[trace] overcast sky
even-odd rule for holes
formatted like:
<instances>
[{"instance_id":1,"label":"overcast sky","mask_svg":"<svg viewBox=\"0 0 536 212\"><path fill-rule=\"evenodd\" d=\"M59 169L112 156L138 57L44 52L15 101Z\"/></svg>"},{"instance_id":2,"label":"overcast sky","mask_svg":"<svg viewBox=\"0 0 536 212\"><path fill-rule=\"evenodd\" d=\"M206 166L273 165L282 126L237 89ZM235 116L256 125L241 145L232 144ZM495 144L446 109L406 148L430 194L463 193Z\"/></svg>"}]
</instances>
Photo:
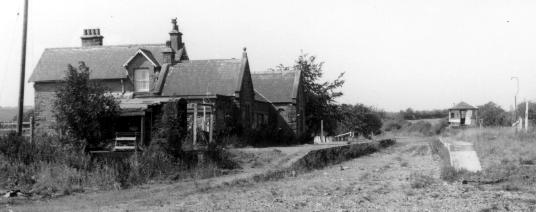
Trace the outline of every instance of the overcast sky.
<instances>
[{"instance_id":1,"label":"overcast sky","mask_svg":"<svg viewBox=\"0 0 536 212\"><path fill-rule=\"evenodd\" d=\"M255 71L262 71L280 64L291 65L301 51L315 55L324 62L325 80L333 79L341 72L345 72L344 96L338 100L343 103L362 103L391 111L395 111L407 108L422 109L449 108L454 102L465 101L476 106L492 100L507 109L512 106L517 83L510 77L517 76L520 80L520 98L536 99L536 44L536 1L512 1L450 0L446 1L416 0L317 1L305 0L296 1L276 0L261 1L241 0L226 1L130 0L50 0L44 1L30 0L27 75L28 79L45 48L80 46L80 36L84 28L100 28L106 45L148 43L164 43L169 36L170 19L176 17L191 59L240 58L242 47L247 46L251 69ZM0 2L0 106L17 106L19 75L23 0L9 0ZM33 88L31 83L27 83L25 105L33 105Z\"/></svg>"}]
</instances>

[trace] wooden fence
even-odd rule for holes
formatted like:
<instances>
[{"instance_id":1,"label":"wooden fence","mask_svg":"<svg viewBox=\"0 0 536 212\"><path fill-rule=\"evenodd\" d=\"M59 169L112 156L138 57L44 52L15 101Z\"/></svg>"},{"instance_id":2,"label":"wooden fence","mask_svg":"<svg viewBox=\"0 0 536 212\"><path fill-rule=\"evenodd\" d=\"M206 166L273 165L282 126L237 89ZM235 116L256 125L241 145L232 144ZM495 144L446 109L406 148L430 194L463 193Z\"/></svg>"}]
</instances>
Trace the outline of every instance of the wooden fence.
<instances>
[{"instance_id":1,"label":"wooden fence","mask_svg":"<svg viewBox=\"0 0 536 212\"><path fill-rule=\"evenodd\" d=\"M0 122L0 136L6 135L10 133L11 132L16 132L17 130L17 122L10 121L8 122ZM32 122L32 121L28 122L23 122L23 136L30 137L31 137L33 129Z\"/></svg>"}]
</instances>

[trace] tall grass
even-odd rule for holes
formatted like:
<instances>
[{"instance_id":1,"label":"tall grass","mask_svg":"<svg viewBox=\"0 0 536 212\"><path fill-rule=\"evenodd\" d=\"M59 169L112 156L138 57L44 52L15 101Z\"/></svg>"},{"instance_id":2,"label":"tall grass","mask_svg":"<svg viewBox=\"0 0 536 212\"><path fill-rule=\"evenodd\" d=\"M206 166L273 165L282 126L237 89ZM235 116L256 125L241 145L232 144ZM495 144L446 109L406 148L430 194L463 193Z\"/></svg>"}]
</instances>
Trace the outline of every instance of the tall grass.
<instances>
[{"instance_id":1,"label":"tall grass","mask_svg":"<svg viewBox=\"0 0 536 212\"><path fill-rule=\"evenodd\" d=\"M507 127L497 127L493 128L472 128L458 131L454 134L453 138L465 141L472 143L478 156L485 166L490 166L499 164L512 163L522 164L527 163L531 163L531 161L536 161L536 131L522 132L516 132L515 129Z\"/></svg>"},{"instance_id":2,"label":"tall grass","mask_svg":"<svg viewBox=\"0 0 536 212\"><path fill-rule=\"evenodd\" d=\"M207 155L207 162L201 165L197 165L196 155L183 155L180 159L169 154L160 144L152 145L140 154L133 154L129 157L123 158L106 157L102 158L92 157L84 152L71 142L52 137L48 138L38 138L36 142L32 143L25 139L11 135L6 137L0 137L0 188L9 189L18 189L39 195L46 196L66 195L75 192L80 192L86 190L106 190L123 188L155 181L173 181L193 178L201 179L225 174L222 169L237 167L230 160L228 155L224 151L216 149Z\"/></svg>"},{"instance_id":3,"label":"tall grass","mask_svg":"<svg viewBox=\"0 0 536 212\"><path fill-rule=\"evenodd\" d=\"M531 190L536 192L536 161L536 131L522 132L516 132L515 129L506 127L495 127L493 128L473 128L462 130L456 130L449 132L452 138L465 141L472 143L483 167L483 170L480 176L489 180L499 180L506 183L502 185L504 190L513 190L510 188L521 188Z\"/></svg>"}]
</instances>

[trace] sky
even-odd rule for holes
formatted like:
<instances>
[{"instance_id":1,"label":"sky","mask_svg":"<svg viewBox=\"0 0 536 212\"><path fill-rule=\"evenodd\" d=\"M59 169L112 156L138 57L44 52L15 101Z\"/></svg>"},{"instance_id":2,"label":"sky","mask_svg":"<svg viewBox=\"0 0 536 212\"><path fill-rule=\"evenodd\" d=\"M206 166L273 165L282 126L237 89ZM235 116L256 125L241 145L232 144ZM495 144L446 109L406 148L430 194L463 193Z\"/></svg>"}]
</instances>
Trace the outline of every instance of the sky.
<instances>
[{"instance_id":1,"label":"sky","mask_svg":"<svg viewBox=\"0 0 536 212\"><path fill-rule=\"evenodd\" d=\"M325 62L323 80L333 80L343 71L346 82L341 90L344 94L337 102L352 104L361 103L389 111L399 111L410 107L418 110L445 109L462 100L476 106L492 101L508 110L512 107L517 88L515 77L519 78L519 91L518 102L524 99L536 101L536 50L536 1L496 0L453 0L445 1L423 0L338 0L326 1L304 0L236 0L230 1L210 0L181 1L175 0L50 0L44 1L30 0L26 79L28 79L45 48L81 46L80 37L84 28L100 28L106 45L149 43L164 43L171 28L170 19L176 17L191 59L209 59L240 58L243 47L247 47L251 71L263 71L281 64L291 65L301 52L317 56L318 60ZM0 106L17 106L21 45L23 0L9 0L0 2ZM33 83L26 83L25 105L33 105Z\"/></svg>"}]
</instances>

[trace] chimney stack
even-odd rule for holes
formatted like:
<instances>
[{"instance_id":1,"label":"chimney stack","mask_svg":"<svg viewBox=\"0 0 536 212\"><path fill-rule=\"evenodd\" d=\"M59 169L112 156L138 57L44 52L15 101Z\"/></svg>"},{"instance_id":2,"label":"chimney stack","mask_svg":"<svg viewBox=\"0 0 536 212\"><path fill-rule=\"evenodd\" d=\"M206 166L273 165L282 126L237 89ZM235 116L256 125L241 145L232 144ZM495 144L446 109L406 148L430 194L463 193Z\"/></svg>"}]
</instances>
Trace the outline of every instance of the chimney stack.
<instances>
[{"instance_id":1,"label":"chimney stack","mask_svg":"<svg viewBox=\"0 0 536 212\"><path fill-rule=\"evenodd\" d=\"M163 61L164 63L175 64L175 52L171 47L171 41L167 41L166 43L166 47L162 52L163 57Z\"/></svg>"},{"instance_id":2,"label":"chimney stack","mask_svg":"<svg viewBox=\"0 0 536 212\"><path fill-rule=\"evenodd\" d=\"M84 29L83 31L83 35L81 36L82 46L85 47L98 46L102 46L103 44L103 37L104 36L100 35L100 29L96 28L97 29Z\"/></svg>"},{"instance_id":3,"label":"chimney stack","mask_svg":"<svg viewBox=\"0 0 536 212\"><path fill-rule=\"evenodd\" d=\"M171 20L172 26L172 31L169 32L171 44L171 48L176 52L177 52L183 47L182 38L182 34L179 30L177 23L177 19L175 18Z\"/></svg>"}]
</instances>

